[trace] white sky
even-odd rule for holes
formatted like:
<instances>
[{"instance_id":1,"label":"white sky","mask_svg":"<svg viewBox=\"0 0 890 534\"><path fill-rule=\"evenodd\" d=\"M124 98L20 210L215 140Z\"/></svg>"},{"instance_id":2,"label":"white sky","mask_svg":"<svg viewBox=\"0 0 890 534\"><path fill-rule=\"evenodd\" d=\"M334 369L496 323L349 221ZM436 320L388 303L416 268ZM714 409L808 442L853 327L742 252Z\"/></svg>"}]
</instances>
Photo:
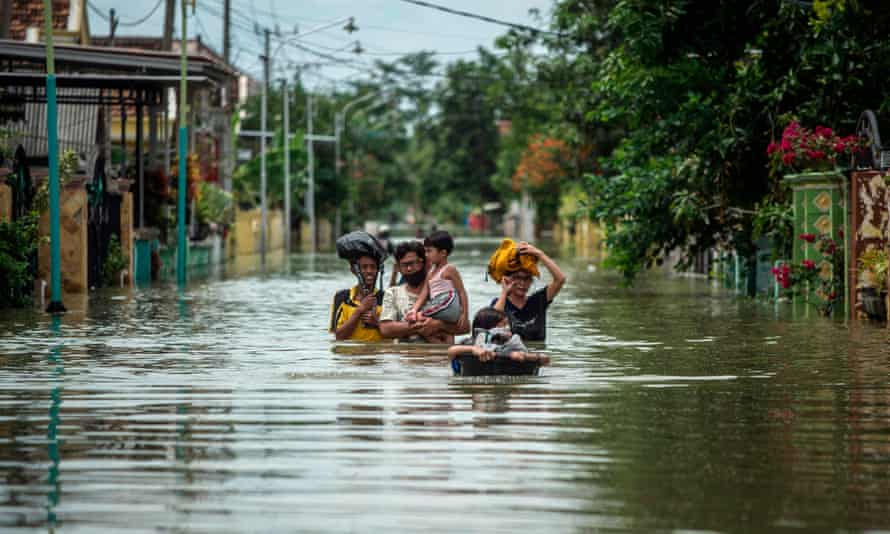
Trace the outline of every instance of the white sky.
<instances>
[{"instance_id":1,"label":"white sky","mask_svg":"<svg viewBox=\"0 0 890 534\"><path fill-rule=\"evenodd\" d=\"M492 48L494 39L507 31L507 27L449 14L397 0L232 0L232 57L239 67L258 77L262 72L257 56L262 49L262 37L253 33L254 23L272 28L277 24L282 32L293 31L296 24L302 32L352 15L360 31L349 35L338 26L305 37L304 44L335 56L368 64L377 59L391 61L403 53L430 50L447 53L436 58L443 64L459 58L474 58L477 45ZM428 0L432 3L529 26L545 28L528 14L529 9L539 8L543 21L548 20L554 0ZM113 6L122 24L118 28L117 35L161 35L164 16L164 0L150 18L137 26L122 25L141 19L154 8L159 0L89 0L92 6L107 14ZM222 0L199 0L196 15L189 18L189 36L200 34L203 41L222 54ZM308 84L319 88L332 87L335 82L368 77L360 70L333 65L327 65L303 74ZM288 63L325 60L287 46L276 58L276 66L283 67ZM90 9L90 31L94 35L108 35L108 23ZM357 39L366 52L358 56L350 52ZM180 10L177 5L177 29Z\"/></svg>"}]
</instances>

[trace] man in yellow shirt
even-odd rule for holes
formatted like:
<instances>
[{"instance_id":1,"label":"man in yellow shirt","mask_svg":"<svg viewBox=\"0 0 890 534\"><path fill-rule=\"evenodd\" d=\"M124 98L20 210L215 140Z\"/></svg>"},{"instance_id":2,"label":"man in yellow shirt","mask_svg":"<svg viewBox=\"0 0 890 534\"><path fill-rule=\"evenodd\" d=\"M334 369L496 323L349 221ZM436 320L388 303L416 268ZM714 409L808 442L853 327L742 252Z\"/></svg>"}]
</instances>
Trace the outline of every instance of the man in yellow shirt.
<instances>
[{"instance_id":1,"label":"man in yellow shirt","mask_svg":"<svg viewBox=\"0 0 890 534\"><path fill-rule=\"evenodd\" d=\"M337 341L350 340L368 342L382 341L382 337L379 328L379 322L383 293L375 288L379 269L377 260L369 256L361 256L356 263L351 267L355 273L364 282L351 288L339 291L335 294L331 310L330 331L334 333Z\"/></svg>"}]
</instances>

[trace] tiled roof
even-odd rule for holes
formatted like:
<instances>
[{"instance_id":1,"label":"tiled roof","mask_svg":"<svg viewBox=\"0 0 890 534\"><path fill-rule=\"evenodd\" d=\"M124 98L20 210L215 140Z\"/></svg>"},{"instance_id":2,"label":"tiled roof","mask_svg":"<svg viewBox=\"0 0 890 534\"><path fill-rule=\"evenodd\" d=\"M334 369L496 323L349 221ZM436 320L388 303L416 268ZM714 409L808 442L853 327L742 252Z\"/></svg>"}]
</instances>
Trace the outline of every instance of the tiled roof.
<instances>
[{"instance_id":1,"label":"tiled roof","mask_svg":"<svg viewBox=\"0 0 890 534\"><path fill-rule=\"evenodd\" d=\"M9 39L24 40L27 27L38 27L42 34L44 27L43 0L10 0L12 4ZM66 30L67 22L69 15L69 0L53 0L53 29L58 30Z\"/></svg>"}]
</instances>

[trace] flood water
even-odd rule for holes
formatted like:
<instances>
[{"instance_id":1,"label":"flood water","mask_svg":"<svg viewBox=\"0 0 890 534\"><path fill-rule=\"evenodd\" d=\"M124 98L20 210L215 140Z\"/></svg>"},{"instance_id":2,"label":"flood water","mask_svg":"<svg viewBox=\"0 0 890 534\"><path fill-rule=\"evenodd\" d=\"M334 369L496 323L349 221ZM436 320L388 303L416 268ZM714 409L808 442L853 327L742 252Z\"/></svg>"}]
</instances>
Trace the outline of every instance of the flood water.
<instances>
[{"instance_id":1,"label":"flood water","mask_svg":"<svg viewBox=\"0 0 890 534\"><path fill-rule=\"evenodd\" d=\"M331 255L294 255L285 267L271 266L263 273L218 276L194 282L181 294L173 286L94 293L88 304L65 302L72 310L55 326L45 314L30 311L0 312L0 529L67 532L414 531L557 532L620 531L745 532L890 531L890 366L886 330L874 325L845 325L780 306L738 298L704 280L651 276L632 289L617 288L618 278L571 257L560 260L570 280L550 309L547 349L555 363L536 378L492 381L452 378L442 350L425 351L405 346L335 346L326 330L332 293L355 283L344 263ZM459 242L456 256L475 311L498 293L494 283L484 281L484 268L496 242Z\"/></svg>"}]
</instances>

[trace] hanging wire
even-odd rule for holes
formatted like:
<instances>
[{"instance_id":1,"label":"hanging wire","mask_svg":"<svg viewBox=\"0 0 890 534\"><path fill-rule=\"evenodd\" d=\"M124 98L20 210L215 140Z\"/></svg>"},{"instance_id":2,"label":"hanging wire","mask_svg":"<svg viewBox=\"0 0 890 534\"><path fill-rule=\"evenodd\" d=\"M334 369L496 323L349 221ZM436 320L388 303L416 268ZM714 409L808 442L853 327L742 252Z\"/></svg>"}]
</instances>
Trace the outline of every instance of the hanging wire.
<instances>
[{"instance_id":1,"label":"hanging wire","mask_svg":"<svg viewBox=\"0 0 890 534\"><path fill-rule=\"evenodd\" d=\"M544 34L556 36L562 36L562 34L540 29L525 25L506 21L486 16L434 4L420 0L400 0L404 2L441 11L447 13L460 16L509 27L530 32L533 34Z\"/></svg>"},{"instance_id":2,"label":"hanging wire","mask_svg":"<svg viewBox=\"0 0 890 534\"><path fill-rule=\"evenodd\" d=\"M159 0L150 11L138 20L126 22L118 20L118 25L126 27L130 27L139 25L145 22L154 15L164 0ZM93 2L88 0L87 5L94 13L105 21L109 21L109 17L101 11L98 7L93 4Z\"/></svg>"}]
</instances>

